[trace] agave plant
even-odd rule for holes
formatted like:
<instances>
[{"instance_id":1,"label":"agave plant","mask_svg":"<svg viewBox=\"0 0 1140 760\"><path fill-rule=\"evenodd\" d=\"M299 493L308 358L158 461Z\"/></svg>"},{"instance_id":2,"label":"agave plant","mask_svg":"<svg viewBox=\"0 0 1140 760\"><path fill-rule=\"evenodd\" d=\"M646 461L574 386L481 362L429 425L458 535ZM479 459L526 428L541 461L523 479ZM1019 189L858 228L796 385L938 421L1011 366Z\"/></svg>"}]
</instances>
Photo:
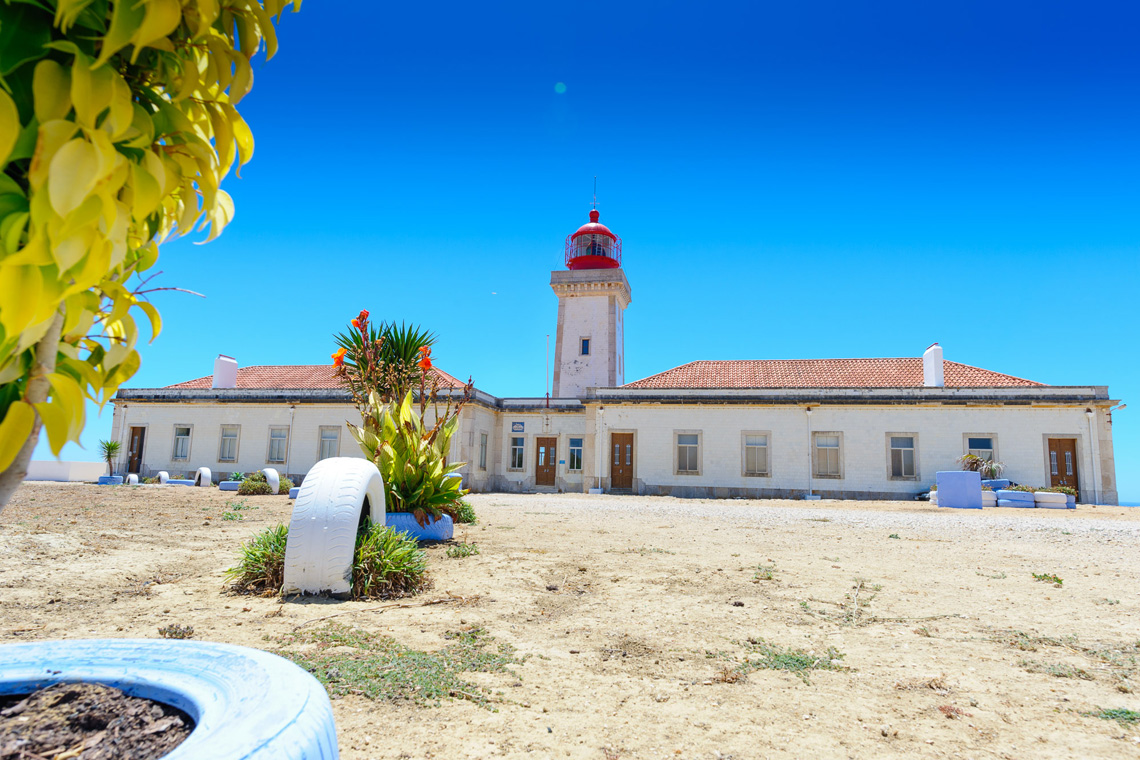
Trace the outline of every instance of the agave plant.
<instances>
[{"instance_id":1,"label":"agave plant","mask_svg":"<svg viewBox=\"0 0 1140 760\"><path fill-rule=\"evenodd\" d=\"M380 403L373 391L370 406L371 414L363 426L349 425L350 431L363 450L381 471L386 488L386 507L388 511L411 513L422 527L444 514L454 516L466 491L461 486L461 479L456 473L465 463L447 463L447 457L451 439L458 427L459 415L447 415L430 429L413 407L413 394L409 391L398 406Z\"/></svg>"},{"instance_id":2,"label":"agave plant","mask_svg":"<svg viewBox=\"0 0 1140 760\"><path fill-rule=\"evenodd\" d=\"M121 445L118 441L108 440L103 440L99 442L101 458L108 463L108 474L114 476L114 462L121 450Z\"/></svg>"}]
</instances>

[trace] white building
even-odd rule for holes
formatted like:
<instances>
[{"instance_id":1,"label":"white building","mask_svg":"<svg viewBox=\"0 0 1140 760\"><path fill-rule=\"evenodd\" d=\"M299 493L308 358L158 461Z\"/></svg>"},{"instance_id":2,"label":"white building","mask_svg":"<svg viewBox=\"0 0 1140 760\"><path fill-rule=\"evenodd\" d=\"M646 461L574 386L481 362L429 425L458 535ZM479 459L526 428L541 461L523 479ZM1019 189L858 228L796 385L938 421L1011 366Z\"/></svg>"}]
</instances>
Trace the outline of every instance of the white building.
<instances>
[{"instance_id":1,"label":"white building","mask_svg":"<svg viewBox=\"0 0 1140 760\"><path fill-rule=\"evenodd\" d=\"M1110 413L1115 404L1105 386L1052 386L945 360L937 343L915 358L693 362L632 383L624 384L624 314L632 295L621 265L621 241L590 212L591 221L566 239L566 270L552 272L551 285L558 299L553 398L499 398L478 390L462 412L459 432L453 440L452 461L464 461L464 484L473 491L585 491L718 497L822 497L908 499L930 487L938 470L957 469L956 458L971 452L1005 462L1005 477L1029 485L1073 485L1084 502L1117 503ZM173 474L209 467L217 478L232 470L248 472L272 465L297 480L321 457L361 455L345 424L360 417L327 365L240 367L230 357L218 357L213 375L157 389L121 389L116 396L112 438L122 442L121 470L148 475L163 469ZM458 393L463 383L440 371L444 391Z\"/></svg>"}]
</instances>

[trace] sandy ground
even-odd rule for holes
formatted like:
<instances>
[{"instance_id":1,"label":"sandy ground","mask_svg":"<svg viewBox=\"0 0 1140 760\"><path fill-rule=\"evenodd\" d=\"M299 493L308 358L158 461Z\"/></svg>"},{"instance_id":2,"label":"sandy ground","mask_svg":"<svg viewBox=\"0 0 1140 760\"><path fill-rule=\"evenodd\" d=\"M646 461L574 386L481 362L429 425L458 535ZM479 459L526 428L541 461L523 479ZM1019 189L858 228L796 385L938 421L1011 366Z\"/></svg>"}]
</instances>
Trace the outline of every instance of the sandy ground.
<instances>
[{"instance_id":1,"label":"sandy ground","mask_svg":"<svg viewBox=\"0 0 1140 760\"><path fill-rule=\"evenodd\" d=\"M1140 728L1081 714L1101 708L1140 708L1137 644L1140 639L1140 510L1083 506L1075 512L1044 510L941 511L924 503L729 501L570 495L482 495L471 497L481 523L458 531L455 538L479 544L480 555L450 560L441 545L427 549L435 586L419 599L459 595L472 602L368 611L377 603L278 600L225 594L221 575L242 541L266 526L287 520L291 504L283 497L257 497L241 522L221 519L230 495L206 489L25 484L0 518L0 642L87 637L157 637L157 627L172 623L194 626L196 638L273 648L267 639L320 616L348 612L336 621L383 633L420 650L445 646L444 632L476 623L529 658L510 675L471 674L471 681L501 692L494 712L463 700L426 708L350 696L334 701L342 758L570 757L575 758L952 758L1140 758ZM761 638L777 646L843 653L843 671L813 671L808 684L792 673L759 669L732 683L721 678L745 657L748 638ZM1064 580L1061 588L1034 580L1032 573L1054 573ZM959 718L944 717L942 705L962 710ZM772 568L770 580L757 579L757 567ZM1013 630L1027 635L1012 646Z\"/></svg>"}]
</instances>

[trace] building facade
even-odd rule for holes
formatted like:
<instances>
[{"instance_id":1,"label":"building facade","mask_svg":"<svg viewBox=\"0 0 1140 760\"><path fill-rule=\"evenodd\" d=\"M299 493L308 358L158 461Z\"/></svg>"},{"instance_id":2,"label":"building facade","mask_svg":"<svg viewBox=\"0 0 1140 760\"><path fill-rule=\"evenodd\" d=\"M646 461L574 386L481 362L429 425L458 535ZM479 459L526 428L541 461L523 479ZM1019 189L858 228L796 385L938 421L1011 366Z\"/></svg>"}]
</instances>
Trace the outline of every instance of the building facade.
<instances>
[{"instance_id":1,"label":"building facade","mask_svg":"<svg viewBox=\"0 0 1140 760\"><path fill-rule=\"evenodd\" d=\"M1053 386L945 360L937 343L914 358L728 361L696 361L632 383L624 384L624 315L632 294L621 265L621 241L591 212L590 221L566 239L566 269L553 272L550 284L558 299L553 398L500 398L477 389L462 411L459 432L453 437L451 459L463 462L464 485L473 491L606 492L703 497L909 499L930 488L938 470L957 469L956 459L969 452L1005 463L1005 478L1033 486L1069 485L1079 490L1081 502L1115 504L1117 497L1112 440L1112 400L1105 386ZM346 425L360 418L328 365L238 367L232 358L218 357L213 375L156 389L120 389L114 400L113 440L122 442L119 470L150 475L162 469L174 475L209 467L217 480L230 471L248 472L271 466L299 481L315 462L331 456L362 456ZM464 384L438 371L441 394L460 394Z\"/></svg>"}]
</instances>

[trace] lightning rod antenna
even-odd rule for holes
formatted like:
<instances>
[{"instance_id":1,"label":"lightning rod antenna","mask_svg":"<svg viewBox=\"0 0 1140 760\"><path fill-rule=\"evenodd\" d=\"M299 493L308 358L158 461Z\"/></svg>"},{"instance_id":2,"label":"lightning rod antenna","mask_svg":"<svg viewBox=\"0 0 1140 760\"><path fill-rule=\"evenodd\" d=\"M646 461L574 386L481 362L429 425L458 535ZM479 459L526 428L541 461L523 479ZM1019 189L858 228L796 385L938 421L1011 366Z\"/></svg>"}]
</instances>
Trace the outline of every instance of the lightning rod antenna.
<instances>
[{"instance_id":1,"label":"lightning rod antenna","mask_svg":"<svg viewBox=\"0 0 1140 760\"><path fill-rule=\"evenodd\" d=\"M594 178L593 201L593 208L595 211L597 207L596 194L596 189L597 179L596 174Z\"/></svg>"}]
</instances>

